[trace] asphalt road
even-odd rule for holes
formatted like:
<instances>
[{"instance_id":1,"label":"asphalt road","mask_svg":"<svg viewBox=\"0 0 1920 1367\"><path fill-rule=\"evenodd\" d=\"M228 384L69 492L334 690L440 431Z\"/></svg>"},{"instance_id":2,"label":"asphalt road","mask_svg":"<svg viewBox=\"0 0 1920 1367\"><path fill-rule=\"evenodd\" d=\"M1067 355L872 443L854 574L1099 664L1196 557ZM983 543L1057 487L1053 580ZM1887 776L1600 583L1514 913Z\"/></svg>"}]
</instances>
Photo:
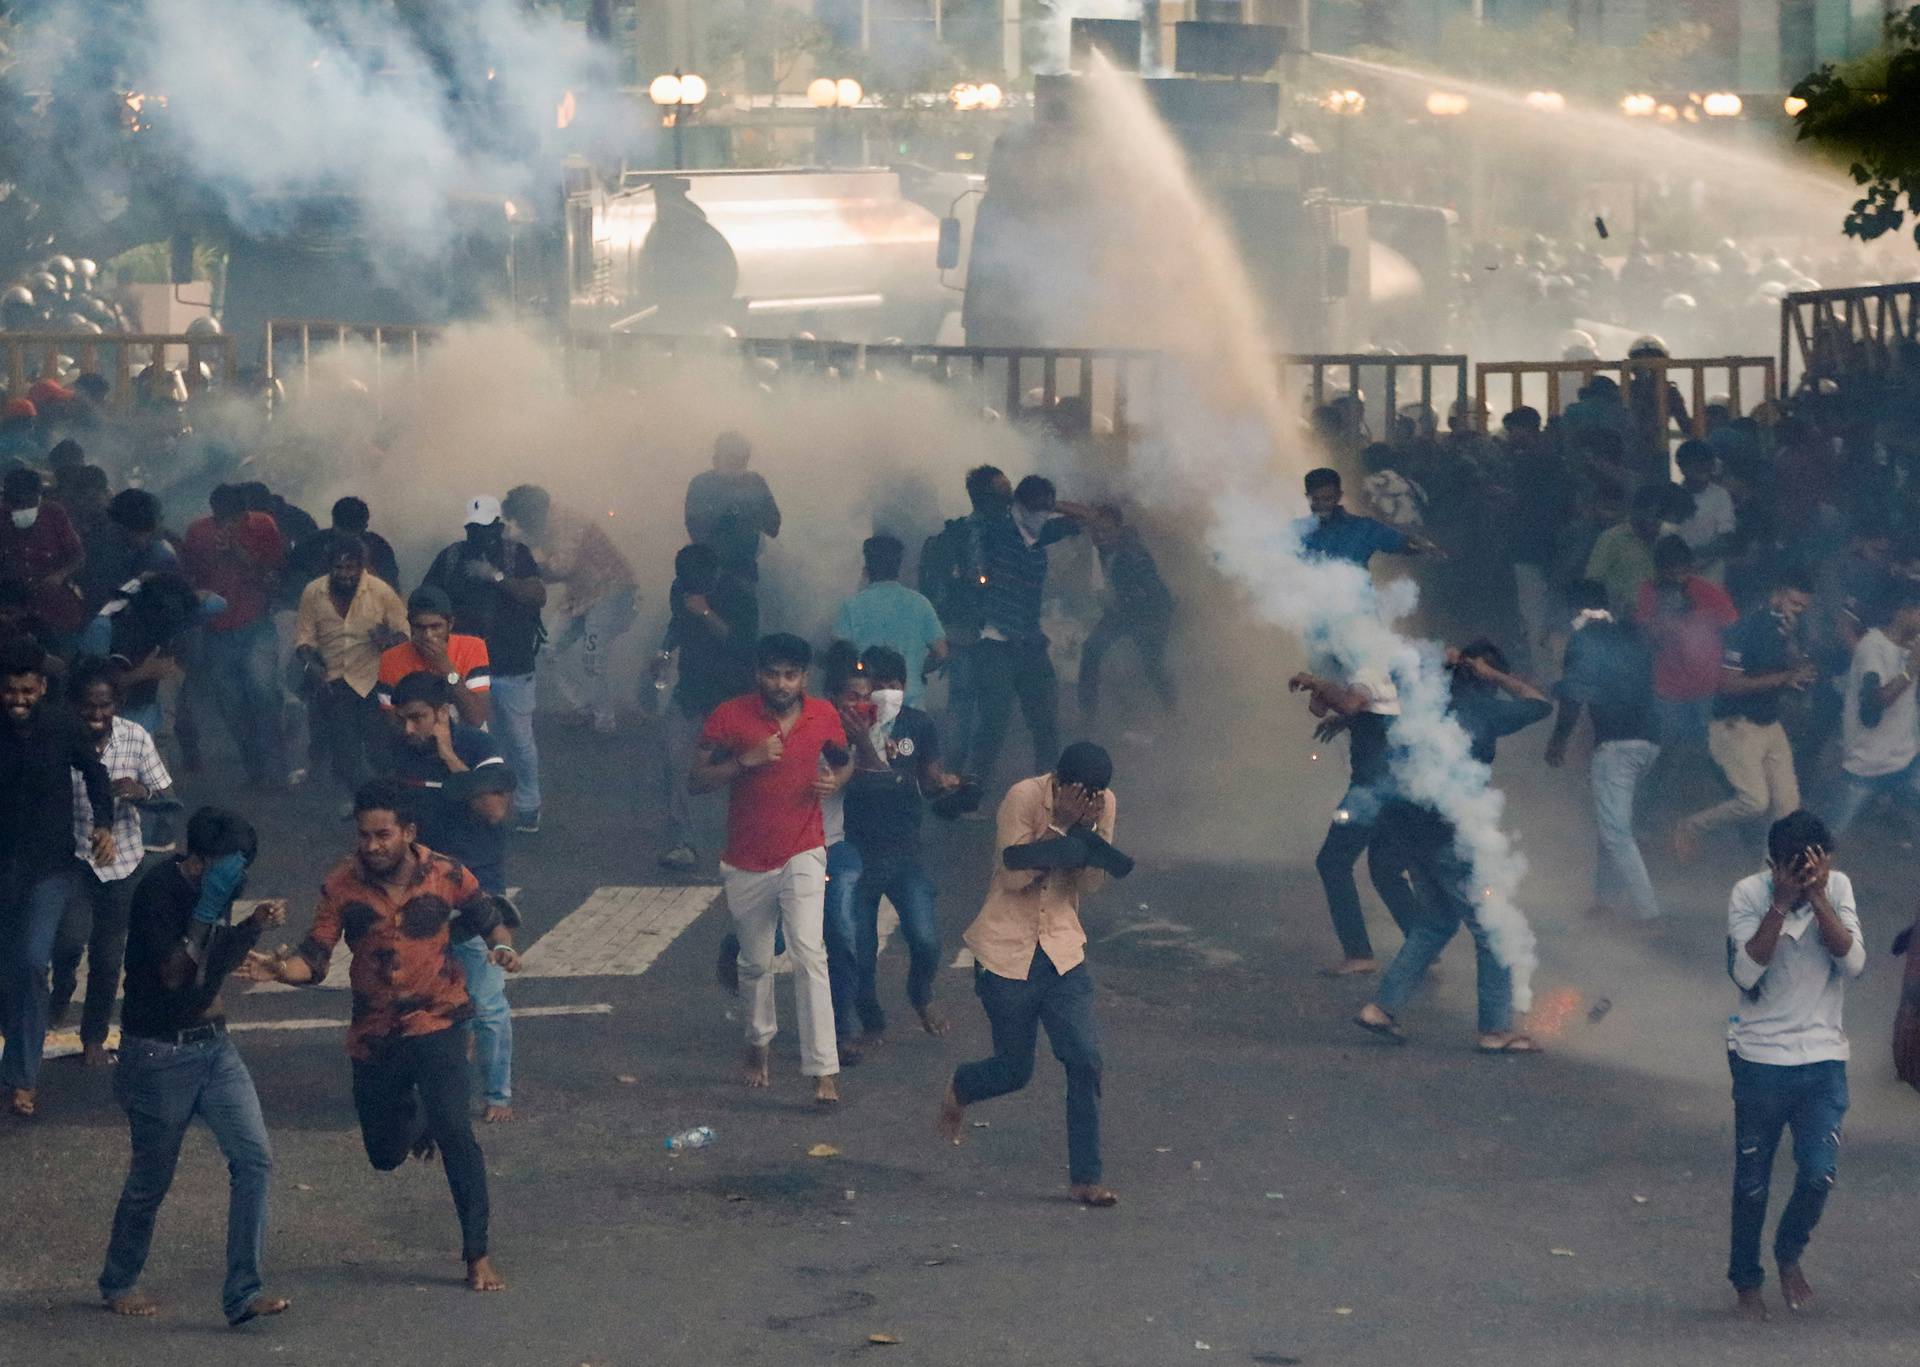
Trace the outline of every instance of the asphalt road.
<instances>
[{"instance_id":1,"label":"asphalt road","mask_svg":"<svg viewBox=\"0 0 1920 1367\"><path fill-rule=\"evenodd\" d=\"M1823 1300L1810 1320L1739 1326L1723 1276L1732 1124L1720 1027L1732 998L1721 951L1726 887L1750 863L1730 841L1690 870L1657 869L1671 924L1653 935L1584 915L1591 857L1581 774L1537 767L1543 733L1507 743L1502 775L1534 865L1525 896L1542 938L1546 1057L1486 1059L1471 1052L1472 959L1462 936L1408 1017L1413 1043L1385 1047L1346 1024L1366 988L1314 976L1333 946L1309 857L1341 785L1335 757L1253 781L1223 812L1220 773L1190 764L1194 737L1120 750L1121 844L1142 857L1139 873L1087 907L1107 1067L1104 1139L1117 1210L1089 1212L1066 1202L1062 1081L1046 1054L1027 1093L979 1107L958 1150L932 1138L933 1107L951 1064L986 1052L987 1031L962 969L942 972L940 991L956 1022L946 1041L909 1032L899 945L882 965L895 1039L844 1078L846 1105L827 1115L810 1106L788 1030L776 1043L774 1089L750 1095L733 1082L738 1008L710 979L723 914L710 910L678 931L645 973L520 979L515 1007L592 1008L517 1022L518 1123L482 1132L492 1181L495 1254L513 1289L488 1298L461 1289L454 1215L438 1168L369 1169L353 1122L341 1029L344 992L247 992L232 999L239 1043L257 1081L277 1150L268 1287L295 1300L290 1315L229 1332L217 1314L226 1176L206 1135L191 1139L161 1222L145 1287L167 1304L159 1321L128 1322L100 1312L93 1287L127 1148L106 1075L50 1063L38 1121L0 1124L0 1362L30 1364L376 1364L1017 1363L1155 1367L1170 1363L1446 1364L1911 1363L1920 1327L1913 1165L1920 1101L1892 1079L1885 1042L1898 973L1885 945L1908 916L1911 857L1890 829L1866 829L1840 861L1859 885L1873 965L1848 1005L1857 1047L1841 1180L1806 1264ZM656 779L643 732L608 743L547 731L548 829L515 845L512 875L535 943L602 888L659 886ZM312 790L256 810L267 845L253 888L294 898L293 939L328 859L348 846L332 794ZM957 824L933 832L949 958L986 878L990 827ZM711 1150L672 1158L661 1138L701 1122L719 1132ZM1775 1214L1792 1174L1780 1163Z\"/></svg>"}]
</instances>

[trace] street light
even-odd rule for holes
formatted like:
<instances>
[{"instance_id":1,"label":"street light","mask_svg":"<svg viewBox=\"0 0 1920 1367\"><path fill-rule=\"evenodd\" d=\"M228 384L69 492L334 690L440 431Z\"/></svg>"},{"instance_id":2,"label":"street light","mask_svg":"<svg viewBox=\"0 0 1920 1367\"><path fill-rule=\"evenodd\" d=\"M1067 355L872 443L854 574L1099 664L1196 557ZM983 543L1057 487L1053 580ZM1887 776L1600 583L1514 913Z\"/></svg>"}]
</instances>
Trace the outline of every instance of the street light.
<instances>
[{"instance_id":1,"label":"street light","mask_svg":"<svg viewBox=\"0 0 1920 1367\"><path fill-rule=\"evenodd\" d=\"M1561 92L1546 90L1535 90L1528 92L1524 98L1528 107L1536 112L1543 113L1560 113L1566 109L1566 98Z\"/></svg>"},{"instance_id":2,"label":"street light","mask_svg":"<svg viewBox=\"0 0 1920 1367\"><path fill-rule=\"evenodd\" d=\"M991 82L981 83L963 82L954 86L949 93L949 100L957 110L964 112L983 110L991 111L1000 108L1004 101L1004 93L999 86Z\"/></svg>"},{"instance_id":3,"label":"street light","mask_svg":"<svg viewBox=\"0 0 1920 1367\"><path fill-rule=\"evenodd\" d=\"M1455 92L1435 90L1427 95L1425 103L1426 110L1432 116L1442 118L1458 116L1466 113L1469 107L1469 100L1465 95Z\"/></svg>"},{"instance_id":4,"label":"street light","mask_svg":"<svg viewBox=\"0 0 1920 1367\"><path fill-rule=\"evenodd\" d=\"M1731 92L1714 92L1706 95L1702 101L1702 110L1710 117L1738 117L1743 109L1743 101L1739 95Z\"/></svg>"},{"instance_id":5,"label":"street light","mask_svg":"<svg viewBox=\"0 0 1920 1367\"><path fill-rule=\"evenodd\" d=\"M1362 92L1352 88L1330 91L1323 103L1332 112L1343 115L1357 115L1364 111L1366 99Z\"/></svg>"},{"instance_id":6,"label":"street light","mask_svg":"<svg viewBox=\"0 0 1920 1367\"><path fill-rule=\"evenodd\" d=\"M1807 107L1808 102L1804 98L1789 94L1783 101L1783 110L1788 117L1797 118Z\"/></svg>"},{"instance_id":7,"label":"street light","mask_svg":"<svg viewBox=\"0 0 1920 1367\"><path fill-rule=\"evenodd\" d=\"M676 71L656 77L649 86L649 97L656 105L661 107L673 132L674 160L676 169L684 169L684 123L708 96L708 84L700 75Z\"/></svg>"},{"instance_id":8,"label":"street light","mask_svg":"<svg viewBox=\"0 0 1920 1367\"><path fill-rule=\"evenodd\" d=\"M859 81L851 78L834 78L822 76L814 79L807 88L807 98L812 106L824 112L856 107L865 96ZM817 140L830 150L838 139L837 117L829 112L830 123L825 137ZM821 160L830 166L834 159L832 155L823 155ZM860 150L864 161L864 145Z\"/></svg>"},{"instance_id":9,"label":"street light","mask_svg":"<svg viewBox=\"0 0 1920 1367\"><path fill-rule=\"evenodd\" d=\"M1655 115L1658 103L1652 94L1636 93L1624 96L1620 103L1621 110L1627 117L1649 117Z\"/></svg>"}]
</instances>

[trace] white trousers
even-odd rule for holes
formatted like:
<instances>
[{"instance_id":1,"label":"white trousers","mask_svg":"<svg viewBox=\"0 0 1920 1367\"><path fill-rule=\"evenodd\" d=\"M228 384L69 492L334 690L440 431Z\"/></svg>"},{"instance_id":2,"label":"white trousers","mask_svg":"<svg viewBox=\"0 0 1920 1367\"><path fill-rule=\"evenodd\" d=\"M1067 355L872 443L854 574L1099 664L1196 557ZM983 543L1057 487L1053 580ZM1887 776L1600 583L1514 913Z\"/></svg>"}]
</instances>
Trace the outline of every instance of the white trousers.
<instances>
[{"instance_id":1,"label":"white trousers","mask_svg":"<svg viewBox=\"0 0 1920 1367\"><path fill-rule=\"evenodd\" d=\"M796 854L780 869L755 873L720 864L727 900L740 944L737 963L741 993L749 1005L746 1036L749 1045L766 1046L778 1030L773 964L776 930L783 925L786 949L794 968L793 978L803 1075L815 1077L837 1074L839 1064L823 929L827 858L822 847Z\"/></svg>"}]
</instances>

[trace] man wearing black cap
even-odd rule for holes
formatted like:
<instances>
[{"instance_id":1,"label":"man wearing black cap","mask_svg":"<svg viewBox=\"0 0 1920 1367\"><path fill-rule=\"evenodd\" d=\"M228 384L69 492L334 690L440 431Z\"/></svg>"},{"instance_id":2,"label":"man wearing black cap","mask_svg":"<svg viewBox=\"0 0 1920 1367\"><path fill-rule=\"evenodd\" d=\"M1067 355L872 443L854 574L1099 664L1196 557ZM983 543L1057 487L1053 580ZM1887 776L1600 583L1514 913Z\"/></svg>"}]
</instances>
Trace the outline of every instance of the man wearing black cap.
<instances>
[{"instance_id":1,"label":"man wearing black cap","mask_svg":"<svg viewBox=\"0 0 1920 1367\"><path fill-rule=\"evenodd\" d=\"M1111 789L1112 763L1105 749L1084 741L1067 746L1053 773L1025 779L1012 787L998 810L995 869L985 905L963 937L975 960L974 987L992 1025L993 1056L956 1068L940 1110L939 1131L955 1144L961 1142L965 1106L1022 1089L1032 1077L1038 1029L1044 1023L1053 1052L1066 1069L1069 1173L1073 1199L1097 1208L1115 1205L1118 1197L1101 1183L1099 1116L1102 1065L1093 1013L1093 982L1084 961L1086 937L1077 913L1081 896L1098 888L1109 874L1125 877L1132 863L1111 846L1118 803Z\"/></svg>"},{"instance_id":2,"label":"man wearing black cap","mask_svg":"<svg viewBox=\"0 0 1920 1367\"><path fill-rule=\"evenodd\" d=\"M448 594L456 622L485 642L490 664L491 730L505 760L518 779L514 794L514 826L520 832L538 831L540 804L538 753L533 724L536 698L535 660L546 637L541 617L549 591L527 546L508 537L499 499L483 494L468 501L463 510L465 539L443 548L421 581Z\"/></svg>"},{"instance_id":3,"label":"man wearing black cap","mask_svg":"<svg viewBox=\"0 0 1920 1367\"><path fill-rule=\"evenodd\" d=\"M388 754L388 771L406 792L422 846L467 867L484 893L499 900L503 921L512 929L518 922L505 898L507 841L505 830L516 778L485 731L459 723L453 715L459 690L433 671L416 671L399 680L392 690L392 712L400 727ZM512 1024L505 992L505 974L480 936L453 943L452 958L461 965L474 1009L474 1038L486 1088L485 1121L499 1124L513 1119L511 1091Z\"/></svg>"},{"instance_id":4,"label":"man wearing black cap","mask_svg":"<svg viewBox=\"0 0 1920 1367\"><path fill-rule=\"evenodd\" d=\"M491 664L486 642L477 636L453 633L454 615L449 596L439 588L423 585L410 595L407 604L408 640L382 653L378 675L381 706L391 708L393 687L406 676L423 671L441 677L453 692L452 701L462 724L483 729L490 719Z\"/></svg>"}]
</instances>

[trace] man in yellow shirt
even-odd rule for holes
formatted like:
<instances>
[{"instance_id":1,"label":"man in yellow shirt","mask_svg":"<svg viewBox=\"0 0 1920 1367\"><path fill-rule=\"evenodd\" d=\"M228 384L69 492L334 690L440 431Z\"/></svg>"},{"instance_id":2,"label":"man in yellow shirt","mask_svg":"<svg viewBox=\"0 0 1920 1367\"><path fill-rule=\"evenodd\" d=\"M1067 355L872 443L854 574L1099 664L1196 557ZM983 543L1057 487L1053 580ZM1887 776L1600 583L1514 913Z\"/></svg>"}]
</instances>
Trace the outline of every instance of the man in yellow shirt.
<instances>
[{"instance_id":1,"label":"man in yellow shirt","mask_svg":"<svg viewBox=\"0 0 1920 1367\"><path fill-rule=\"evenodd\" d=\"M310 762L315 771L325 762L348 797L368 778L367 743L372 727L380 724L375 693L382 650L407 636L406 609L394 589L377 576L367 572L365 546L356 538L337 538L326 575L312 580L301 593L296 618L295 661L305 669L310 721Z\"/></svg>"}]
</instances>

